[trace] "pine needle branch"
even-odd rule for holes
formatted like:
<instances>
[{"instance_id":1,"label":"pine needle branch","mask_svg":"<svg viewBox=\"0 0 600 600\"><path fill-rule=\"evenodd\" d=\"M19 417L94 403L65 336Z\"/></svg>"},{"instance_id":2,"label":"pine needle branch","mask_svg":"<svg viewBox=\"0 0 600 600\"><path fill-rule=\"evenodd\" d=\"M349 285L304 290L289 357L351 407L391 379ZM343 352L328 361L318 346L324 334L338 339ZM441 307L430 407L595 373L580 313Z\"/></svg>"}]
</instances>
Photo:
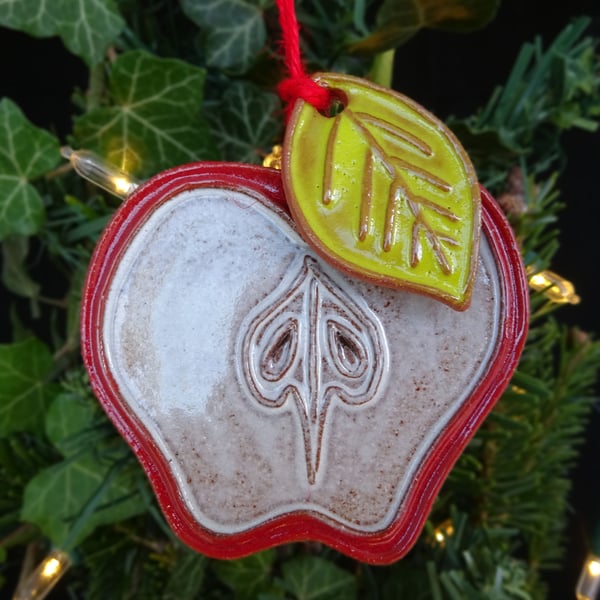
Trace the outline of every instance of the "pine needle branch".
<instances>
[{"instance_id":1,"label":"pine needle branch","mask_svg":"<svg viewBox=\"0 0 600 600\"><path fill-rule=\"evenodd\" d=\"M448 123L468 150L483 183L492 191L497 191L504 181L507 171L523 159L527 161L530 174L536 177L549 171L557 162L561 154L559 138L561 132L573 128L596 131L600 114L600 59L595 51L595 40L581 37L591 21L587 18L579 18L565 28L544 52L540 38L524 45L504 86L498 87L485 107L474 115L465 119L449 118Z\"/></svg>"}]
</instances>

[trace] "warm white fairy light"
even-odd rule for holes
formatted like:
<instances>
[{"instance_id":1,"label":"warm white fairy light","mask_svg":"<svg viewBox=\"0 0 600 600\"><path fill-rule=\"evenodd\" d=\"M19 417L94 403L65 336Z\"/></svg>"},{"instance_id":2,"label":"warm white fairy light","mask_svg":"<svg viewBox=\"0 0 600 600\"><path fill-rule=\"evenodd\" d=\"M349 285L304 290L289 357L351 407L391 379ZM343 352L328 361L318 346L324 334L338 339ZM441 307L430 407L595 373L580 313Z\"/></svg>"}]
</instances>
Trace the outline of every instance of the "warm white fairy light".
<instances>
[{"instance_id":1,"label":"warm white fairy light","mask_svg":"<svg viewBox=\"0 0 600 600\"><path fill-rule=\"evenodd\" d=\"M568 303L577 305L580 301L580 297L575 293L575 289L572 283L554 272L547 270L543 270L529 275L529 284L531 288L544 293L552 302L563 304Z\"/></svg>"},{"instance_id":2,"label":"warm white fairy light","mask_svg":"<svg viewBox=\"0 0 600 600\"><path fill-rule=\"evenodd\" d=\"M53 550L19 586L13 596L13 600L43 600L51 591L71 565L71 560L68 554L60 550Z\"/></svg>"},{"instance_id":3,"label":"warm white fairy light","mask_svg":"<svg viewBox=\"0 0 600 600\"><path fill-rule=\"evenodd\" d=\"M133 191L132 188L133 185L131 181L124 177L115 177L112 179L112 183L116 191L120 192L119 193L127 195Z\"/></svg>"},{"instance_id":4,"label":"warm white fairy light","mask_svg":"<svg viewBox=\"0 0 600 600\"><path fill-rule=\"evenodd\" d=\"M454 527L452 521L448 519L442 523L434 529L433 534L434 540L438 545L443 547L446 543L447 539L454 534Z\"/></svg>"},{"instance_id":5,"label":"warm white fairy light","mask_svg":"<svg viewBox=\"0 0 600 600\"><path fill-rule=\"evenodd\" d=\"M113 165L92 152L85 150L74 150L68 147L63 147L61 150L62 155L69 160L75 171L84 178L112 194L122 198L126 198L130 194L139 186L139 182L124 171Z\"/></svg>"},{"instance_id":6,"label":"warm white fairy light","mask_svg":"<svg viewBox=\"0 0 600 600\"><path fill-rule=\"evenodd\" d=\"M595 555L589 555L579 577L576 589L576 594L577 600L597 600L600 596L600 557Z\"/></svg>"},{"instance_id":7,"label":"warm white fairy light","mask_svg":"<svg viewBox=\"0 0 600 600\"><path fill-rule=\"evenodd\" d=\"M41 574L43 578L47 579L52 577L56 575L61 568L61 564L59 560L53 557L45 561L42 568Z\"/></svg>"},{"instance_id":8,"label":"warm white fairy light","mask_svg":"<svg viewBox=\"0 0 600 600\"><path fill-rule=\"evenodd\" d=\"M588 561L587 565L587 569L589 574L594 577L600 577L600 559L592 559Z\"/></svg>"}]
</instances>

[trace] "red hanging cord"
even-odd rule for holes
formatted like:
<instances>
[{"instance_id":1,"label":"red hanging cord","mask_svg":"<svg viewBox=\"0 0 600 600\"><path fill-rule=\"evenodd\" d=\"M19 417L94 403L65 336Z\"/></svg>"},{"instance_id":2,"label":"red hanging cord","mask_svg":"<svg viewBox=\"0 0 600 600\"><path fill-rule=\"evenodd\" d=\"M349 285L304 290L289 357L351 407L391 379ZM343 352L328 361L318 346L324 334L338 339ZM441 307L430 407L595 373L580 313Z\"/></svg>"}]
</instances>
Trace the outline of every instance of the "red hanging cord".
<instances>
[{"instance_id":1,"label":"red hanging cord","mask_svg":"<svg viewBox=\"0 0 600 600\"><path fill-rule=\"evenodd\" d=\"M282 34L282 48L284 56L284 61L289 76L279 83L277 90L286 107L287 114L290 114L296 100L302 99L309 103L321 112L326 112L330 106L333 99L331 90L321 86L308 76L302 63L300 49L299 28L296 16L294 0L276 0Z\"/></svg>"}]
</instances>

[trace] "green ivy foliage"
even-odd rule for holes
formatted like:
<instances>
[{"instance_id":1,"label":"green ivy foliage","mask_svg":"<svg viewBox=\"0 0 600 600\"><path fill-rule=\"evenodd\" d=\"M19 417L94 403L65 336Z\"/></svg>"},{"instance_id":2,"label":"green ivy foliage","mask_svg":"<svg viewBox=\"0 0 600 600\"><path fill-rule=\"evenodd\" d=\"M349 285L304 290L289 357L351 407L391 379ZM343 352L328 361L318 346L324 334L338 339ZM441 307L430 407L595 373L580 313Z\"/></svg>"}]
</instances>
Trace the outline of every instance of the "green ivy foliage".
<instances>
[{"instance_id":1,"label":"green ivy foliage","mask_svg":"<svg viewBox=\"0 0 600 600\"><path fill-rule=\"evenodd\" d=\"M95 151L123 169L141 177L146 177L166 168L195 160L217 158L217 151L209 133L208 125L202 115L202 105L205 70L176 59L159 58L141 50L132 50L117 57L111 65L108 79L107 106L97 106L75 120L73 135L76 146Z\"/></svg>"},{"instance_id":2,"label":"green ivy foliage","mask_svg":"<svg viewBox=\"0 0 600 600\"><path fill-rule=\"evenodd\" d=\"M49 132L35 127L28 121L19 108L10 99L4 98L0 102L0 240L12 235L31 235L37 232L44 222L45 213L43 200L36 188L31 185L31 181L43 175L56 166L60 159L58 140Z\"/></svg>"},{"instance_id":3,"label":"green ivy foliage","mask_svg":"<svg viewBox=\"0 0 600 600\"><path fill-rule=\"evenodd\" d=\"M0 25L23 31L37 37L59 36L70 51L79 56L89 65L93 65L101 61L105 51L123 29L125 23L114 0L82 0L78 2L67 0L54 0L50 2L41 2L37 0L5 0L0 5Z\"/></svg>"}]
</instances>

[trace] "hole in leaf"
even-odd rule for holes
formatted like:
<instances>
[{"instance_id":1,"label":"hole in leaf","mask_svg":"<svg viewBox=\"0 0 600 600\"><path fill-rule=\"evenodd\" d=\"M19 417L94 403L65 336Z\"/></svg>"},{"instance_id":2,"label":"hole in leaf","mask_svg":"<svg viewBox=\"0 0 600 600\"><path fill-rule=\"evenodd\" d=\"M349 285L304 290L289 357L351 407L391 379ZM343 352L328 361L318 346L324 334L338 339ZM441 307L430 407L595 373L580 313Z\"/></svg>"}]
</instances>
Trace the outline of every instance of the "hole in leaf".
<instances>
[{"instance_id":1,"label":"hole in leaf","mask_svg":"<svg viewBox=\"0 0 600 600\"><path fill-rule=\"evenodd\" d=\"M346 107L348 103L348 99L346 94L342 90L336 89L330 89L330 101L328 106L324 111L319 111L322 115L328 118L333 118L337 116L343 112Z\"/></svg>"}]
</instances>

